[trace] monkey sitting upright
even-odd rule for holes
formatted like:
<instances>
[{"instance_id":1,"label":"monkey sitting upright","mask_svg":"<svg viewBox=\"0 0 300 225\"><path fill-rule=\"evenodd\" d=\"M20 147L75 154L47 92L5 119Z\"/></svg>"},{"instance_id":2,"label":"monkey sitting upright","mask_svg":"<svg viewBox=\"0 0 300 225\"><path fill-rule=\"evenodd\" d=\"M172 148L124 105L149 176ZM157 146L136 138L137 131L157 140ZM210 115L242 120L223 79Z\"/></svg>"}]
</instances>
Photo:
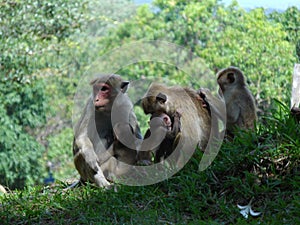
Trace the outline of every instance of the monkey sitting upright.
<instances>
[{"instance_id":1,"label":"monkey sitting upright","mask_svg":"<svg viewBox=\"0 0 300 225\"><path fill-rule=\"evenodd\" d=\"M212 123L210 114L201 98L197 92L190 88L183 88L179 86L173 86L169 87L163 84L156 83L152 83L149 87L147 92L141 102L141 104L145 114L151 114L150 127L151 134L149 138L144 138L143 142L141 146L142 151L138 152L138 161L146 161L147 157L143 157L148 154L148 156L155 152L155 162L160 162L163 160L175 165L177 168L181 168L193 153L195 149L205 150L211 134L211 125ZM165 125L169 123L172 128ZM155 123L156 120L158 124L151 124L151 122ZM163 122L167 122L164 126ZM159 123L159 117L161 121Z\"/></svg>"},{"instance_id":2,"label":"monkey sitting upright","mask_svg":"<svg viewBox=\"0 0 300 225\"><path fill-rule=\"evenodd\" d=\"M111 185L110 181L117 177L124 176L129 173L130 167L136 163L137 148L136 140L141 138L140 131L136 117L132 109L132 104L126 93L129 83L121 78L122 77L113 73L108 75L103 75L95 79L90 83L92 91L91 95L87 102L82 114L75 128L75 135L73 145L74 164L80 175L82 182L92 182L101 187L106 187ZM117 111L113 114L113 108Z\"/></svg>"},{"instance_id":3,"label":"monkey sitting upright","mask_svg":"<svg viewBox=\"0 0 300 225\"><path fill-rule=\"evenodd\" d=\"M223 94L226 106L227 122L227 126L226 130L228 135L232 135L236 127L244 129L254 129L255 121L257 120L256 107L254 98L249 90L246 85L244 76L241 70L235 67L230 67L223 69L217 73L217 81L220 87L219 92L221 95Z\"/></svg>"}]
</instances>

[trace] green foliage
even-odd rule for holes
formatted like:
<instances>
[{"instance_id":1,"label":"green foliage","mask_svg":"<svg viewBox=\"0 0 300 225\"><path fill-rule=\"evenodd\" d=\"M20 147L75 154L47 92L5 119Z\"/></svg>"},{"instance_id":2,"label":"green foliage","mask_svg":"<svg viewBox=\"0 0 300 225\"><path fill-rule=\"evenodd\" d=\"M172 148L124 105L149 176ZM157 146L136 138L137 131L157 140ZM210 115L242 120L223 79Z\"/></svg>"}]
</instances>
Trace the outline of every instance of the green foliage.
<instances>
[{"instance_id":1,"label":"green foliage","mask_svg":"<svg viewBox=\"0 0 300 225\"><path fill-rule=\"evenodd\" d=\"M246 224L290 224L299 223L299 196L300 184L299 175L300 145L299 138L300 124L290 117L288 107L275 100L270 115L265 117L263 125L258 125L256 131L240 131L232 142L224 142L221 150L216 159L208 169L202 172L197 171L202 153L198 151L186 166L178 173L171 178L157 184L142 187L120 186L116 185L116 189L106 190L96 188L90 184L67 191L61 190L67 185L59 182L53 188L44 188L37 186L21 192L16 191L10 194L0 196L0 216L3 224L20 223L42 223L49 222L61 224L66 222L75 224L90 223L113 224L125 224L129 223L138 224ZM237 208L237 204L245 205L252 199L252 209L263 213L262 216L244 219Z\"/></svg>"},{"instance_id":2,"label":"green foliage","mask_svg":"<svg viewBox=\"0 0 300 225\"><path fill-rule=\"evenodd\" d=\"M16 81L3 78L1 80L0 87L2 91L0 97L2 103L6 109L6 113L12 121L12 122L25 127L28 126L32 128L41 125L45 122L45 113L44 115L46 97L44 91L44 86L43 81L34 79L30 80L26 80L25 82L20 81Z\"/></svg>"},{"instance_id":3,"label":"green foliage","mask_svg":"<svg viewBox=\"0 0 300 225\"><path fill-rule=\"evenodd\" d=\"M280 13L276 11L267 16L272 20L273 20L278 23L280 23L283 27L287 34L286 36L286 40L293 43L296 43L300 36L300 28L299 30L300 24L300 11L297 7L294 6L287 8L285 12Z\"/></svg>"},{"instance_id":4,"label":"green foliage","mask_svg":"<svg viewBox=\"0 0 300 225\"><path fill-rule=\"evenodd\" d=\"M73 160L69 160L73 158L72 148L73 134L73 130L69 128L66 128L57 134L53 135L48 138L48 143L49 145L47 151L45 155L45 160L49 162L51 162L51 168L50 168L53 173L55 177L53 178L60 180L64 180L68 177L77 177L77 172L74 166Z\"/></svg>"},{"instance_id":5,"label":"green foliage","mask_svg":"<svg viewBox=\"0 0 300 225\"><path fill-rule=\"evenodd\" d=\"M39 1L33 0L25 1L21 0L12 2L8 1L1 2L0 21L0 46L1 50L0 59L0 87L1 91L0 96L1 108L0 112L1 124L0 152L1 156L0 171L1 175L0 179L0 183L8 186L13 189L35 184L41 181L44 168L41 159L44 149L31 135L39 127L46 123L46 114L49 110L48 98L45 93L46 87L45 82L38 76L44 68L57 67L57 64L52 62L51 58L57 57L65 39L79 29L83 21L82 14L85 2L81 1L67 1L63 0L49 1Z\"/></svg>"},{"instance_id":6,"label":"green foliage","mask_svg":"<svg viewBox=\"0 0 300 225\"><path fill-rule=\"evenodd\" d=\"M43 167L39 160L43 152L43 149L34 139L24 132L21 126L13 121L7 114L6 116L6 110L4 105L0 105L0 113L1 117L0 122L0 159L1 157L0 166L0 183L9 187L12 189L17 188L23 188L24 186L37 184L41 179L40 175L43 171Z\"/></svg>"},{"instance_id":7,"label":"green foliage","mask_svg":"<svg viewBox=\"0 0 300 225\"><path fill-rule=\"evenodd\" d=\"M72 142L71 118L73 98L79 78L87 72L91 66L113 49L133 41L148 40L166 40L192 50L202 60L193 62L193 56L179 55L179 61L187 62L188 71L171 64L149 61L137 62L120 68L117 72L132 81L139 80L143 82L148 79L165 83L186 85L196 88L206 84L199 75L208 74L212 76L211 72L230 65L237 66L243 70L260 106L267 104L270 108L258 123L255 132L241 131L232 142L224 142L221 151L211 166L205 172L197 172L202 152L197 152L184 169L169 179L157 184L144 187L117 186L118 191L97 189L90 185L69 191L62 190L66 185L61 183L52 188L32 187L22 192L16 191L8 195L0 195L0 217L3 224L28 223L81 223L126 224L243 224L247 223L286 224L299 223L299 136L300 126L289 115L288 107L271 99L275 96L283 102L289 102L292 67L295 62L294 46L298 39L299 10L293 7L282 13L276 13L266 16L263 9L257 9L247 12L239 7L236 2L226 8L216 0L203 1L155 0L155 10L149 6L140 6L135 15L135 8L130 1L68 1L64 0L46 1L20 1L1 3L0 25L0 89L0 183L13 189L40 183L45 173L46 161L52 162L54 175L58 180L65 180L67 176L78 177L73 167L71 146ZM263 216L246 220L238 212L236 204L246 204L253 198L253 210L263 212ZM144 134L148 126L148 116L144 115L141 108L134 107ZM177 52L170 53L155 46L146 53L164 53L173 59ZM129 90L129 96L143 96L138 90ZM135 59L135 51L128 51L123 55ZM46 151L32 136L47 145ZM108 64L117 62L111 57Z\"/></svg>"},{"instance_id":8,"label":"green foliage","mask_svg":"<svg viewBox=\"0 0 300 225\"><path fill-rule=\"evenodd\" d=\"M1 74L11 79L14 78L20 80L25 76L32 74L35 70L43 67L48 64L43 57L44 54L50 51L57 53L59 52L58 43L74 32L73 30L79 28L82 21L80 9L77 4L85 4L81 1L67 1L63 0L49 1L38 1L34 0L9 2L1 2L1 13L0 11L1 25L0 32L1 36L0 40L1 52Z\"/></svg>"},{"instance_id":9,"label":"green foliage","mask_svg":"<svg viewBox=\"0 0 300 225\"><path fill-rule=\"evenodd\" d=\"M143 6L138 9L136 17L121 24L117 29L104 39L107 52L113 48L128 42L139 40L166 40L187 47L192 50L195 54L203 59L204 67L208 67L213 71L229 66L236 66L242 69L258 102L260 107L265 108L271 101L271 96L276 96L283 101L289 101L292 69L296 59L293 53L296 45L286 40L287 30L280 24L266 16L263 9L255 9L247 12L239 7L236 2L227 7L220 4L216 0L206 1L183 1L179 0L171 1L157 0L154 4L159 9L154 11L148 6ZM296 14L300 11L295 8L287 10L285 17L287 22L292 23L293 27L297 27L297 15L294 14L290 21L288 15L295 11ZM176 67L170 68L159 68L156 73L161 74L177 74ZM147 76L152 74L144 73ZM152 67L148 64L148 68Z\"/></svg>"},{"instance_id":10,"label":"green foliage","mask_svg":"<svg viewBox=\"0 0 300 225\"><path fill-rule=\"evenodd\" d=\"M296 55L298 58L298 63L300 60L300 10L296 7L289 7L286 11L282 13L274 12L269 15L269 18L274 21L281 24L286 33L286 40L292 43L296 46L295 51L296 49Z\"/></svg>"},{"instance_id":11,"label":"green foliage","mask_svg":"<svg viewBox=\"0 0 300 225\"><path fill-rule=\"evenodd\" d=\"M256 9L247 13L243 10L231 6L229 9L219 9L219 19L220 23L217 38L208 41L208 48L203 49L200 54L216 67L221 68L231 65L239 67L245 74L252 90L260 106L265 102L270 103L270 96L275 96L284 101L288 101L290 94L290 87L292 71L292 66L295 61L292 52L294 47L289 43L284 40L285 34L281 27L268 21L262 9Z\"/></svg>"}]
</instances>

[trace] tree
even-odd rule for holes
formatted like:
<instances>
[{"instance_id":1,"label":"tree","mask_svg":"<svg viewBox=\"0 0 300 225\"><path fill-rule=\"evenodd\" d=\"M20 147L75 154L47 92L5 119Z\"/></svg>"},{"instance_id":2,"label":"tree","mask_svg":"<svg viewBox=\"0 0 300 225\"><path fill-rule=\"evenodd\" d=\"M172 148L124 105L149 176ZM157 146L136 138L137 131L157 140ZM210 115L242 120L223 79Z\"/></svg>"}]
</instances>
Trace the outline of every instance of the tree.
<instances>
[{"instance_id":1,"label":"tree","mask_svg":"<svg viewBox=\"0 0 300 225\"><path fill-rule=\"evenodd\" d=\"M43 168L41 161L44 149L30 134L33 130L42 125L46 122L46 113L49 109L45 92L46 87L44 81L41 77L35 76L39 71L49 67L55 67L48 58L58 56L60 49L60 44L73 33L76 29L80 28L81 19L80 4L84 7L84 2L80 1L67 1L63 0L49 1L38 1L34 0L22 1L2 1L0 15L1 20L0 35L0 45L1 49L0 62L0 89L1 87L0 100L1 104L0 109L0 153L1 157L0 168L0 183L11 188L19 188L39 182L42 178Z\"/></svg>"},{"instance_id":2,"label":"tree","mask_svg":"<svg viewBox=\"0 0 300 225\"><path fill-rule=\"evenodd\" d=\"M295 61L294 47L292 43L286 40L287 33L280 24L269 19L263 9L255 9L248 12L238 6L236 2L227 7L221 4L217 0L201 1L186 1L178 0L172 1L158 0L153 3L157 7L154 11L148 6L143 6L138 9L137 16L131 20L120 25L106 40L106 51L122 44L138 40L166 40L189 48L197 55L202 58L204 62L211 70L215 72L220 69L229 66L237 66L244 72L251 89L254 93L260 106L263 107L270 104L271 98L275 96L282 101L289 101L290 89L290 84L293 65ZM177 74L176 68L170 69L168 71L158 70L151 73L166 74ZM143 66L137 69L144 72Z\"/></svg>"}]
</instances>

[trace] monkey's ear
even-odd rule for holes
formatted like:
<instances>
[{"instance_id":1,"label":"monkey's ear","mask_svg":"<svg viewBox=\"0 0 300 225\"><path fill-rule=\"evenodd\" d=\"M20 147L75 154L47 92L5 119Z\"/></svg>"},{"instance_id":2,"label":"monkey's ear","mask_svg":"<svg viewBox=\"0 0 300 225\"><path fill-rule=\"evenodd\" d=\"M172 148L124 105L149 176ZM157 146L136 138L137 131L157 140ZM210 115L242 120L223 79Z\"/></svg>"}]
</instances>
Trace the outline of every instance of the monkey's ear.
<instances>
[{"instance_id":1,"label":"monkey's ear","mask_svg":"<svg viewBox=\"0 0 300 225\"><path fill-rule=\"evenodd\" d=\"M235 81L234 73L228 73L227 76L229 82L232 83Z\"/></svg>"},{"instance_id":2,"label":"monkey's ear","mask_svg":"<svg viewBox=\"0 0 300 225\"><path fill-rule=\"evenodd\" d=\"M127 90L129 85L129 81L124 81L122 82L120 87L122 92L125 93Z\"/></svg>"},{"instance_id":3,"label":"monkey's ear","mask_svg":"<svg viewBox=\"0 0 300 225\"><path fill-rule=\"evenodd\" d=\"M165 103L167 100L167 96L164 94L160 93L156 96L156 100L162 103Z\"/></svg>"},{"instance_id":4,"label":"monkey's ear","mask_svg":"<svg viewBox=\"0 0 300 225\"><path fill-rule=\"evenodd\" d=\"M91 86L98 82L99 78L96 78L91 81L90 80L90 84Z\"/></svg>"}]
</instances>

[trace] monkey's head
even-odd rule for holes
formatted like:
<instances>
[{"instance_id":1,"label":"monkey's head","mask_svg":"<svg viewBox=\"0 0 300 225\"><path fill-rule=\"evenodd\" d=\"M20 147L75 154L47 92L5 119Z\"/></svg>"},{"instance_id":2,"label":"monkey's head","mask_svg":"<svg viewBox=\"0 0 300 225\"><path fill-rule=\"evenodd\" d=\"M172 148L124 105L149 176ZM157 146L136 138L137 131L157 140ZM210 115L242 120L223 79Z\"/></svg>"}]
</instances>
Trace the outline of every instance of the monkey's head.
<instances>
[{"instance_id":1,"label":"monkey's head","mask_svg":"<svg viewBox=\"0 0 300 225\"><path fill-rule=\"evenodd\" d=\"M168 130L171 130L172 128L172 124L173 124L172 120L169 116L168 114L164 113L153 113L151 116L150 120L150 124L153 119L154 118L158 118L162 121L161 122L160 124Z\"/></svg>"},{"instance_id":2,"label":"monkey's head","mask_svg":"<svg viewBox=\"0 0 300 225\"><path fill-rule=\"evenodd\" d=\"M236 87L236 85L245 85L245 81L244 76L241 70L236 67L229 67L219 71L217 74L217 81L220 87L223 92L227 90L228 89Z\"/></svg>"},{"instance_id":3,"label":"monkey's head","mask_svg":"<svg viewBox=\"0 0 300 225\"><path fill-rule=\"evenodd\" d=\"M157 95L153 96L154 95L148 96L142 99L142 107L144 111L145 114L164 113L167 111L167 106L166 101L167 103L167 97L166 95L162 93L158 93Z\"/></svg>"},{"instance_id":4,"label":"monkey's head","mask_svg":"<svg viewBox=\"0 0 300 225\"><path fill-rule=\"evenodd\" d=\"M168 93L168 88L163 85L153 83L148 90L146 97L144 97L141 101L142 107L144 111L145 114L151 114L151 118L150 120L157 117L161 118L165 126L169 129L172 124L173 118L175 114L176 110L170 100L167 93Z\"/></svg>"},{"instance_id":5,"label":"monkey's head","mask_svg":"<svg viewBox=\"0 0 300 225\"><path fill-rule=\"evenodd\" d=\"M153 115L156 114L160 114L164 113L171 117L173 117L173 116L176 111L173 105L169 100L167 94L160 92L156 93L158 94L152 95L152 94L142 99L141 104L142 102L142 107L144 111L145 114L149 114Z\"/></svg>"},{"instance_id":6,"label":"monkey's head","mask_svg":"<svg viewBox=\"0 0 300 225\"><path fill-rule=\"evenodd\" d=\"M115 74L110 74L112 75L105 75L95 79L90 82L92 86L93 90L93 103L96 111L101 112L110 112L114 101L116 97L120 92L125 93L127 90L129 82L128 81L124 81L120 76Z\"/></svg>"}]
</instances>

